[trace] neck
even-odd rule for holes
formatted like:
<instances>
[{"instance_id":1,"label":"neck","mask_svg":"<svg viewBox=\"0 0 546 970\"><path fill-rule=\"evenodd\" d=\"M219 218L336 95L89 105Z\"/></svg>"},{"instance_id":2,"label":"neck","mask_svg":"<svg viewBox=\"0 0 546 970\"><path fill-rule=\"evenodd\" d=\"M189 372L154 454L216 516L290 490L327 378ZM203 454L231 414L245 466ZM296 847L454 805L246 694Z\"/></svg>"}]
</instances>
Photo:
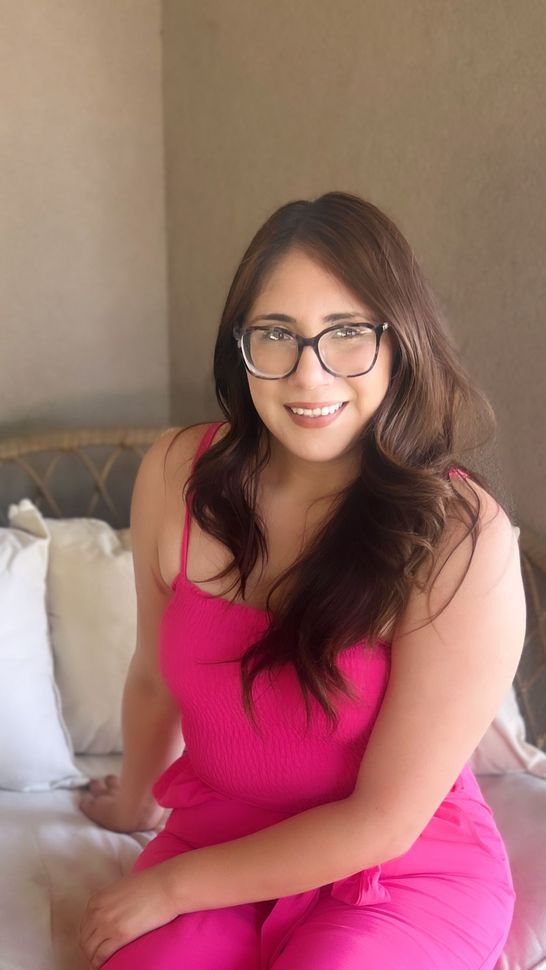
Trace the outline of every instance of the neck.
<instances>
[{"instance_id":1,"label":"neck","mask_svg":"<svg viewBox=\"0 0 546 970\"><path fill-rule=\"evenodd\" d=\"M351 483L358 475L360 464L360 455L354 451L345 453L330 461L315 462L302 459L285 448L271 435L271 458L262 472L262 481L265 486L279 494L290 495L296 503L308 503L328 498L333 498Z\"/></svg>"}]
</instances>

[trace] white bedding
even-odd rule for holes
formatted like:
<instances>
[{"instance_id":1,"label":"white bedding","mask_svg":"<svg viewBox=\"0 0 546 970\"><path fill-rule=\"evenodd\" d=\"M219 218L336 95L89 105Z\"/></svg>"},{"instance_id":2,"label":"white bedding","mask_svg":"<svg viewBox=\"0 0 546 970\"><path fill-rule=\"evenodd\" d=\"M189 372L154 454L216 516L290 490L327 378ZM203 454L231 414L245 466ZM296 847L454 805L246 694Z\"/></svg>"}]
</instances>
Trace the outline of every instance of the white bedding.
<instances>
[{"instance_id":1,"label":"white bedding","mask_svg":"<svg viewBox=\"0 0 546 970\"><path fill-rule=\"evenodd\" d=\"M57 789L45 792L17 792L0 790L0 970L90 970L78 943L78 927L87 899L96 888L113 881L129 871L136 857L149 840L155 836L156 831L128 834L111 832L96 825L79 810L78 805L83 789ZM90 777L98 777L111 772L119 773L122 755L81 755L74 758L79 769Z\"/></svg>"},{"instance_id":2,"label":"white bedding","mask_svg":"<svg viewBox=\"0 0 546 970\"><path fill-rule=\"evenodd\" d=\"M0 970L90 970L77 943L79 923L88 898L94 891L128 872L138 854L163 826L163 821L155 830L132 834L114 833L95 825L77 808L82 789L57 789L49 792L14 792L0 789ZM515 886L518 896L513 926L505 952L495 970L544 970L546 966L546 914L543 903L546 896L546 843L544 839L546 811L546 780L523 773L482 776L478 779L485 797L493 809L511 859ZM119 773L122 755L83 755L74 757L77 767L89 777L100 777L110 772Z\"/></svg>"}]
</instances>

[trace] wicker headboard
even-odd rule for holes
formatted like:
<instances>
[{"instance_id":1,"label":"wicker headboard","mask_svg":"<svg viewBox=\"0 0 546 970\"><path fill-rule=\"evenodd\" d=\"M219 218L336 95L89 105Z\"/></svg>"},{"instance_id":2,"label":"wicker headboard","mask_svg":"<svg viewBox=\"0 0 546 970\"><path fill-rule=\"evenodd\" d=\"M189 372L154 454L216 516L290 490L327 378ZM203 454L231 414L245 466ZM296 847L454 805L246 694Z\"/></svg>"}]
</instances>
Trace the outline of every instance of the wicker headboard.
<instances>
[{"instance_id":1,"label":"wicker headboard","mask_svg":"<svg viewBox=\"0 0 546 970\"><path fill-rule=\"evenodd\" d=\"M8 505L27 497L48 517L94 517L106 521L114 528L128 528L133 483L142 457L152 443L167 427L122 427L116 427L50 431L43 433L0 438L0 525L7 526Z\"/></svg>"},{"instance_id":2,"label":"wicker headboard","mask_svg":"<svg viewBox=\"0 0 546 970\"><path fill-rule=\"evenodd\" d=\"M150 445L167 427L120 427L62 430L0 439L0 526L8 526L7 512L9 504L26 497L32 500L45 516L52 518L86 516L103 519L116 529L127 528L133 484L140 461ZM528 740L546 751L546 542L530 529L521 525L520 548L528 615L525 645L514 683L516 692L526 725Z\"/></svg>"}]
</instances>

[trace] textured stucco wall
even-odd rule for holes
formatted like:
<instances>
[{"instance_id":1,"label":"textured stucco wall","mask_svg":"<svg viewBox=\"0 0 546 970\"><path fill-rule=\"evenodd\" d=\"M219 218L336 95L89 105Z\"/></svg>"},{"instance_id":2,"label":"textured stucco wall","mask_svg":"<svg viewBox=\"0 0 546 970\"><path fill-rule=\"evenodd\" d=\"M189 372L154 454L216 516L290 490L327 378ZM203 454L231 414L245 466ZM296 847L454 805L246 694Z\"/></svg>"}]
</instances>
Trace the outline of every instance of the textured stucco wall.
<instances>
[{"instance_id":1,"label":"textured stucco wall","mask_svg":"<svg viewBox=\"0 0 546 970\"><path fill-rule=\"evenodd\" d=\"M161 0L72 0L0 0L0 82L2 86L0 216L1 351L0 356L0 433L82 424L130 422L182 424L218 415L212 388L212 352L219 316L235 267L255 230L277 205L337 188L357 192L383 208L404 230L443 302L467 365L491 398L498 416L500 456L519 517L546 535L544 412L545 321L546 85L546 8L540 0L493 0L440 5L433 0L325 3L279 0L275 3ZM165 194L167 219L168 287L166 277Z\"/></svg>"},{"instance_id":2,"label":"textured stucco wall","mask_svg":"<svg viewBox=\"0 0 546 970\"><path fill-rule=\"evenodd\" d=\"M168 421L169 397L161 80L161 12L159 0L69 0L0 0L0 61L2 178L0 182L0 285L1 297L0 432L5 434L69 426L126 423L156 424Z\"/></svg>"},{"instance_id":3,"label":"textured stucco wall","mask_svg":"<svg viewBox=\"0 0 546 970\"><path fill-rule=\"evenodd\" d=\"M467 365L491 398L498 417L500 461L519 516L546 534L544 409L546 189L546 6L539 0L485 0L457 3L341 0L334 4L305 0L272 3L164 0L164 76L172 402L171 419L178 424L218 416L211 381L212 350L219 316L235 267L253 233L274 208L289 200L312 197L334 188L354 191L383 208L406 234L443 302Z\"/></svg>"}]
</instances>

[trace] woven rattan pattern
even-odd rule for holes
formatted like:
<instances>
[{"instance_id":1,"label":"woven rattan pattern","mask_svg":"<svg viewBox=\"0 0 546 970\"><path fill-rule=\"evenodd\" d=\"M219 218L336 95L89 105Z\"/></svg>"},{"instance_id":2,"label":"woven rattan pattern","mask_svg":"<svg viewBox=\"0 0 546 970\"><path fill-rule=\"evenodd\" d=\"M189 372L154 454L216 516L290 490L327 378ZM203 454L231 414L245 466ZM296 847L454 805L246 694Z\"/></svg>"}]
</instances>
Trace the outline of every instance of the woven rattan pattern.
<instances>
[{"instance_id":1,"label":"woven rattan pattern","mask_svg":"<svg viewBox=\"0 0 546 970\"><path fill-rule=\"evenodd\" d=\"M128 528L131 493L138 466L144 454L155 439L169 429L165 427L123 427L116 427L51 431L38 434L13 436L0 439L0 525L8 525L7 513L9 504L25 497L31 499L44 515L54 518L79 516L101 518L116 528Z\"/></svg>"}]
</instances>

